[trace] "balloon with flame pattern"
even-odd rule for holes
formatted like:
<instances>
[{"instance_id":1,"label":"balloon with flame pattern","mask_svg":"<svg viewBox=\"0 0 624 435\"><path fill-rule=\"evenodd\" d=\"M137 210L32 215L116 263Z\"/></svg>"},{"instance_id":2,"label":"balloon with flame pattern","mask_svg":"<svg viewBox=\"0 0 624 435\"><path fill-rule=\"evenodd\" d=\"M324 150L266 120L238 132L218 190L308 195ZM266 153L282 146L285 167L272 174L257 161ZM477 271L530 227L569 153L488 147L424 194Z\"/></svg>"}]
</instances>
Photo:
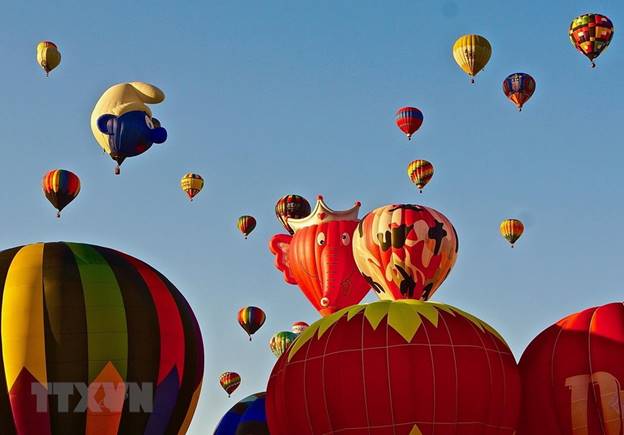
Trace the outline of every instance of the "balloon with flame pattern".
<instances>
[{"instance_id":1,"label":"balloon with flame pattern","mask_svg":"<svg viewBox=\"0 0 624 435\"><path fill-rule=\"evenodd\" d=\"M344 211L334 211L325 204L323 197L319 195L316 206L310 215L301 219L289 219L288 222L295 232L293 236L284 234L274 235L270 240L269 249L275 256L275 266L282 272L287 283L298 285L313 306L324 316L350 305L358 303L371 288L358 272L353 257L351 242L354 230L358 223L359 201L351 209Z\"/></svg>"}]
</instances>

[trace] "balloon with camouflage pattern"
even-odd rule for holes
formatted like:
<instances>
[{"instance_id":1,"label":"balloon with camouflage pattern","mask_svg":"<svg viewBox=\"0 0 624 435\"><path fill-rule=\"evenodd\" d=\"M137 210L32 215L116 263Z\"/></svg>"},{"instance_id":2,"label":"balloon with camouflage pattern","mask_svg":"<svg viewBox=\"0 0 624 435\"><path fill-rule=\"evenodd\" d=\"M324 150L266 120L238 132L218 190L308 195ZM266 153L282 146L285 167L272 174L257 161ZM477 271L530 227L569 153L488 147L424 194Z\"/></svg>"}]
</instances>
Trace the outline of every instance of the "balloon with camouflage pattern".
<instances>
[{"instance_id":1,"label":"balloon with camouflage pattern","mask_svg":"<svg viewBox=\"0 0 624 435\"><path fill-rule=\"evenodd\" d=\"M381 299L415 299L428 300L449 274L456 260L458 249L458 237L452 224L443 214L431 208L419 205L403 204L382 206L370 212L362 219L354 233L353 242L353 254L359 271Z\"/></svg>"}]
</instances>

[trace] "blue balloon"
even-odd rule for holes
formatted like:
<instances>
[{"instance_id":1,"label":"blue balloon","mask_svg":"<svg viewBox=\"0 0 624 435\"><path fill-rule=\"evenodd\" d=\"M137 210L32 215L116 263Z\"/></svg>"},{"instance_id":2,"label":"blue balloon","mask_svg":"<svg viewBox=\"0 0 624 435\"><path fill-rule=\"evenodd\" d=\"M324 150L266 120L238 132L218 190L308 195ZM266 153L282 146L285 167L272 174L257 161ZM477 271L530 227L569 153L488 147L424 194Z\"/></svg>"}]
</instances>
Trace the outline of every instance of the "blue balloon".
<instances>
[{"instance_id":1,"label":"blue balloon","mask_svg":"<svg viewBox=\"0 0 624 435\"><path fill-rule=\"evenodd\" d=\"M116 116L112 114L105 114L100 116L97 121L97 126L100 131L108 136L110 152L109 153L112 159L116 161L119 165L123 162L125 158L139 155L146 151L155 143L163 143L167 138L167 133L156 118L152 118L146 113L142 111L130 111L120 116Z\"/></svg>"},{"instance_id":2,"label":"blue balloon","mask_svg":"<svg viewBox=\"0 0 624 435\"><path fill-rule=\"evenodd\" d=\"M214 435L270 435L266 420L265 405L266 392L259 392L243 399L231 408L222 418L216 428Z\"/></svg>"}]
</instances>

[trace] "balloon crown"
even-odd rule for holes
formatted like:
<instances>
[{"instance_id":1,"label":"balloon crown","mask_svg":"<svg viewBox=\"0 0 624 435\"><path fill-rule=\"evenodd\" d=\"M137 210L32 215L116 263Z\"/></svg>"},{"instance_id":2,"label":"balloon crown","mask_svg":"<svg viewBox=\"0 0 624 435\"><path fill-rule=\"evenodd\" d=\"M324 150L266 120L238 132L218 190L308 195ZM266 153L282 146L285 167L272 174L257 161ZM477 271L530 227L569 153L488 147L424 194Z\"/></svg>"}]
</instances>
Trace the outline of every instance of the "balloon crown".
<instances>
[{"instance_id":1,"label":"balloon crown","mask_svg":"<svg viewBox=\"0 0 624 435\"><path fill-rule=\"evenodd\" d=\"M288 223L295 232L302 228L323 223L335 221L354 221L358 220L358 214L361 204L358 200L351 209L340 211L336 211L329 208L325 203L322 195L317 195L317 202L311 214L306 217L298 219L288 219Z\"/></svg>"}]
</instances>

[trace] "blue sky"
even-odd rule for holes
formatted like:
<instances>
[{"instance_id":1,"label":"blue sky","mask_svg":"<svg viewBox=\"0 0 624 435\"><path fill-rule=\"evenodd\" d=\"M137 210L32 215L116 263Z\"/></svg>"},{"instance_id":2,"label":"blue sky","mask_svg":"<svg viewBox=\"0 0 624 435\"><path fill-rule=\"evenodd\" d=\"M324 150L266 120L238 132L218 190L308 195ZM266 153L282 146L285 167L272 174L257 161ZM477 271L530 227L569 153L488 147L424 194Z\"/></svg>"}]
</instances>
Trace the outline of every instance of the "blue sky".
<instances>
[{"instance_id":1,"label":"blue sky","mask_svg":"<svg viewBox=\"0 0 624 435\"><path fill-rule=\"evenodd\" d=\"M622 299L622 217L624 88L620 72L624 69L624 52L617 26L624 21L624 3L616 1L528 1L512 6L497 0L464 2L460 0L268 2L150 1L6 3L0 16L2 165L0 173L1 249L38 241L83 241L116 248L147 261L166 275L186 296L199 318L205 342L206 363L203 393L190 434L209 433L226 410L242 397L263 389L275 359L266 346L271 335L298 320L313 321L318 317L297 288L284 283L267 248L268 238L282 229L272 214L275 201L285 193L298 193L312 200L321 193L332 208L346 209L359 199L363 213L390 202L416 202L439 209L454 223L461 243L457 265L433 299L453 304L490 322L507 339L517 357L538 332L565 315L586 307ZM113 162L98 148L89 128L90 113L101 92L114 83L136 80L151 82L164 90L168 98L153 110L169 133L167 142L125 162L120 177L113 176ZM569 43L567 29L572 18L588 11L609 15L616 26L614 41L594 68ZM466 32L486 35L493 47L493 57L472 87L450 56L453 40ZM79 174L83 191L58 220L40 191L40 179L46 170L61 167ZM509 73L528 72L537 80L537 90L521 114L504 98L500 83ZM250 344L235 320L239 307L254 304L265 308L269 320ZM35 45L44 38L57 42L63 55L62 65L46 80L35 62ZM405 104L421 108L425 124L409 143L394 125L394 111ZM437 173L421 196L409 182L404 169L416 157L432 161ZM526 232L513 251L499 236L498 223L508 216L525 220ZM179 188L179 178L189 170L204 175L206 187L191 205ZM230 400L218 386L218 375L225 370L239 371L244 382ZM256 215L259 225L248 241L242 240L234 225L240 214Z\"/></svg>"}]
</instances>

